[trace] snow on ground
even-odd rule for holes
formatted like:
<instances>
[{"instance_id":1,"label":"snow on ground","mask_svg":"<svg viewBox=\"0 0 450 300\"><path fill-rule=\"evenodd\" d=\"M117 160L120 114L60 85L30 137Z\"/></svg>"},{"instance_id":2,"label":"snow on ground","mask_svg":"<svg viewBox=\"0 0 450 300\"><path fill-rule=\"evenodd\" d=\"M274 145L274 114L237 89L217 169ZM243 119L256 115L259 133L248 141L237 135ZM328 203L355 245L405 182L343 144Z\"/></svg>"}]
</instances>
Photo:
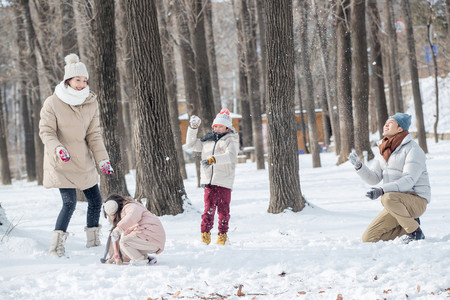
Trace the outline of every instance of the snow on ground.
<instances>
[{"instance_id":1,"label":"snow on ground","mask_svg":"<svg viewBox=\"0 0 450 300\"><path fill-rule=\"evenodd\" d=\"M361 236L370 222L383 209L380 200L372 201L364 196L371 187L362 182L349 162L336 167L337 158L334 153L321 153L322 168L312 168L311 155L300 155L300 177L302 193L310 205L297 214L290 211L275 215L267 213L270 195L267 170L256 170L256 163L237 164L235 188L232 193L231 214L229 236L231 243L224 247L213 243L206 247L200 240L200 218L203 207L203 190L196 187L195 169L192 164L187 165L188 178L184 183L191 203L182 215L161 217L167 236L166 250L158 257L158 264L151 266L118 266L101 264L109 226L106 219L102 218L103 234L101 247L85 249L85 224L87 203L79 203L69 226L70 235L66 244L66 259L47 255L52 231L61 205L58 189L45 189L34 182L16 181L10 186L0 186L0 221L4 223L0 228L0 299L175 299L337 299L339 294L345 299L448 299L450 294L450 141L428 140L427 163L432 189L432 200L421 220L426 239L406 245L399 239L387 242L361 243ZM442 119L439 132L450 132L450 123L444 123L446 116L450 115L449 92L442 88ZM434 98L424 97L425 120L429 119ZM131 173L126 176L130 192L134 194L135 178ZM215 241L217 234L217 220L212 235Z\"/></svg>"},{"instance_id":2,"label":"snow on ground","mask_svg":"<svg viewBox=\"0 0 450 300\"><path fill-rule=\"evenodd\" d=\"M360 238L366 227L382 208L380 201L371 201L363 195L371 187L361 181L349 163L337 166L334 153L321 154L322 168L312 168L310 155L300 155L300 176L302 192L310 205L297 214L290 211L275 215L267 213L269 198L268 170L256 170L255 163L238 164L235 189L232 194L230 229L229 233L231 244L224 247L213 243L208 246L201 243L199 233L203 190L197 187L193 165L188 165L189 178L184 182L191 204L182 215L160 217L167 234L166 250L158 257L158 264L153 266L118 266L101 264L99 259L103 256L104 246L85 249L85 232L86 203L79 203L69 227L70 235L67 241L67 259L47 255L51 234L61 203L57 188L48 190L33 183L17 181L11 186L0 186L1 204L14 228L10 234L5 234L5 226L0 226L0 299L124 299L171 298L175 295L189 299L213 299L222 296L228 299L336 299L339 293L346 299L444 299L450 297L450 170L450 141L441 141L437 144L429 139L428 167L432 186L432 201L421 220L426 239L406 245L399 239L390 242L362 243ZM102 242L106 243L108 222L101 218L104 228ZM128 173L127 180L130 187L134 187L134 176ZM245 296L237 297L239 285ZM211 235L217 236L217 225Z\"/></svg>"}]
</instances>

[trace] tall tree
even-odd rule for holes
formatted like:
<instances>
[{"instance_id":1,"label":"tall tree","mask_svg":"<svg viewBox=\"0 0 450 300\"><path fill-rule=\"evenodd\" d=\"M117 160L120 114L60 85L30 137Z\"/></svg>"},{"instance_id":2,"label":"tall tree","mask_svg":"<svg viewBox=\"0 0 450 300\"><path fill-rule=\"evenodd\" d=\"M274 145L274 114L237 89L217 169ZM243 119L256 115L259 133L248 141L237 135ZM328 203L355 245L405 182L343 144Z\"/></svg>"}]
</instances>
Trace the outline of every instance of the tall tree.
<instances>
[{"instance_id":1,"label":"tall tree","mask_svg":"<svg viewBox=\"0 0 450 300\"><path fill-rule=\"evenodd\" d=\"M133 69L133 80L136 93L136 113L134 117L136 122L136 149L138 165L141 171L137 173L136 184L143 186L142 193L139 198L147 198L146 207L156 215L177 214L183 212L183 199L187 197L178 166L177 157L173 138L166 138L173 136L170 122L165 84L162 52L158 26L156 5L153 1L138 2L131 0L126 0L128 8L127 13L129 28ZM145 39L146 43L142 43Z\"/></svg>"},{"instance_id":2,"label":"tall tree","mask_svg":"<svg viewBox=\"0 0 450 300\"><path fill-rule=\"evenodd\" d=\"M355 148L358 155L363 158L362 152L366 150L368 154L367 159L370 160L374 157L369 140L369 122L368 118L369 114L368 106L369 98L369 81L368 68L367 45L365 20L366 10L366 0L352 0L351 7L352 47L352 63L354 74L352 77L353 89L352 100L353 98L354 118Z\"/></svg>"},{"instance_id":3,"label":"tall tree","mask_svg":"<svg viewBox=\"0 0 450 300\"><path fill-rule=\"evenodd\" d=\"M24 131L25 141L25 158L27 174L27 180L32 181L36 180L36 169L35 144L33 127L30 105L30 97L27 91L27 82L26 77L29 71L28 64L27 65L28 55L27 51L28 49L25 22L22 3L15 3L14 10L16 16L17 28L17 37L16 41L19 51L18 55L19 63L19 70L21 75L19 80L20 94L20 108Z\"/></svg>"},{"instance_id":4,"label":"tall tree","mask_svg":"<svg viewBox=\"0 0 450 300\"><path fill-rule=\"evenodd\" d=\"M62 19L62 27L61 25L62 33L62 53L64 57L71 53L79 53L76 28L75 23L74 11L73 6L73 0L63 0L60 4L61 13Z\"/></svg>"},{"instance_id":5,"label":"tall tree","mask_svg":"<svg viewBox=\"0 0 450 300\"><path fill-rule=\"evenodd\" d=\"M265 83L266 77L263 75L266 74L267 65L266 60L266 48L265 31L266 23L263 2L263 0L256 0L257 17L258 21L259 37L259 43L261 56L260 60L261 64L263 89L262 90L262 112L265 113L266 106L265 103L265 92L264 88L266 87L266 81Z\"/></svg>"},{"instance_id":6,"label":"tall tree","mask_svg":"<svg viewBox=\"0 0 450 300\"><path fill-rule=\"evenodd\" d=\"M179 123L177 85L177 78L176 74L173 42L169 30L173 21L173 14L166 13L166 9L163 1L156 1L158 12L159 25L163 54L164 72L165 76L166 90L168 98L170 119L172 128L174 142L176 147L180 173L183 179L187 179L185 164L182 147L181 131Z\"/></svg>"},{"instance_id":7,"label":"tall tree","mask_svg":"<svg viewBox=\"0 0 450 300\"><path fill-rule=\"evenodd\" d=\"M267 24L266 37L267 45L266 59L267 63L266 96L268 122L269 158L270 202L268 213L280 213L289 208L295 212L300 211L305 207L305 201L302 196L300 187L299 168L294 105L295 76L294 71L295 59L294 48L292 4L292 0L283 0L277 1L265 0L264 5Z\"/></svg>"},{"instance_id":8,"label":"tall tree","mask_svg":"<svg viewBox=\"0 0 450 300\"><path fill-rule=\"evenodd\" d=\"M348 17L350 16L350 0L337 0L336 11L336 28L337 50L337 92L340 130L341 136L341 145L339 157L337 163L340 164L346 162L354 144L354 137L352 112L351 81L352 78L351 73L351 41L349 23Z\"/></svg>"},{"instance_id":9,"label":"tall tree","mask_svg":"<svg viewBox=\"0 0 450 300\"><path fill-rule=\"evenodd\" d=\"M370 36L370 64L372 72L372 88L374 92L376 107L377 124L380 138L382 138L384 123L388 118L388 114L386 100L384 79L383 72L383 60L380 41L381 39L380 18L376 0L368 0L368 12L370 31L371 35Z\"/></svg>"},{"instance_id":10,"label":"tall tree","mask_svg":"<svg viewBox=\"0 0 450 300\"><path fill-rule=\"evenodd\" d=\"M4 111L6 112L3 107L3 94L0 89L0 160L2 184L5 185L9 185L12 183L11 179L11 175L9 162L8 158L7 137L6 126L7 122L6 121L6 117Z\"/></svg>"},{"instance_id":11,"label":"tall tree","mask_svg":"<svg viewBox=\"0 0 450 300\"><path fill-rule=\"evenodd\" d=\"M218 111L222 108L220 91L219 80L217 65L215 46L213 24L212 11L212 0L206 0L204 5L205 19L205 31L206 37L208 58L210 70L211 79L212 87L212 91L215 111Z\"/></svg>"},{"instance_id":12,"label":"tall tree","mask_svg":"<svg viewBox=\"0 0 450 300\"><path fill-rule=\"evenodd\" d=\"M327 47L326 28L319 21L319 17L318 13L319 9L317 5L316 0L312 0L313 12L316 23L320 46L320 57L322 69L324 80L324 88L328 106L328 112L332 129L332 133L334 137L335 152L339 155L340 147L340 141L339 120L338 115L333 111L335 111L334 107L336 107L335 98L332 93L331 80L331 75L329 57L329 53ZM321 11L327 11L326 9ZM327 14L331 14L331 10L330 12Z\"/></svg>"},{"instance_id":13,"label":"tall tree","mask_svg":"<svg viewBox=\"0 0 450 300\"><path fill-rule=\"evenodd\" d=\"M115 173L107 176L101 175L101 186L102 195L106 196L111 193L116 193L124 195L129 195L127 188L123 169L121 152L118 134L118 122L117 85L112 83L116 82L116 58L115 35L114 1L110 1L94 0L95 17L93 27L95 46L95 74L98 88L97 92L100 112L100 122L103 129L103 135L106 148L110 157L111 164L114 165Z\"/></svg>"},{"instance_id":14,"label":"tall tree","mask_svg":"<svg viewBox=\"0 0 450 300\"><path fill-rule=\"evenodd\" d=\"M244 47L248 85L248 91L252 124L252 129L253 147L255 148L255 152L257 169L265 169L264 151L263 144L262 119L261 114L261 98L259 78L260 78L260 74L258 66L258 61L256 45L256 27L254 8L253 10L249 7L250 1L244 0L241 3L241 17L245 44L243 45Z\"/></svg>"},{"instance_id":15,"label":"tall tree","mask_svg":"<svg viewBox=\"0 0 450 300\"><path fill-rule=\"evenodd\" d=\"M429 11L427 19L427 38L428 46L430 50L433 63L434 70L435 102L435 120L433 128L435 140L436 144L438 141L438 137L437 128L439 120L439 96L438 75L439 77L438 71L437 58L434 49L432 39L432 27L433 19L435 18L433 5L430 1L429 6Z\"/></svg>"},{"instance_id":16,"label":"tall tree","mask_svg":"<svg viewBox=\"0 0 450 300\"><path fill-rule=\"evenodd\" d=\"M37 58L36 57L36 50L37 38L31 16L31 14L28 0L22 0L22 5L26 23L27 37L29 53L27 61L29 68L28 78L30 79L28 85L29 95L31 99L32 109L31 113L34 136L35 156L36 164L36 170L35 172L38 185L43 185L43 168L44 146L39 136L39 123L41 106L41 96L39 79Z\"/></svg>"},{"instance_id":17,"label":"tall tree","mask_svg":"<svg viewBox=\"0 0 450 300\"><path fill-rule=\"evenodd\" d=\"M253 138L251 116L250 108L247 72L246 72L245 49L245 35L243 30L242 19L240 16L240 8L242 1L232 1L233 5L233 10L237 33L237 42L236 46L238 63L238 90L237 97L240 104L241 124L242 129L240 133L242 140L242 145L245 147L253 145Z\"/></svg>"},{"instance_id":18,"label":"tall tree","mask_svg":"<svg viewBox=\"0 0 450 300\"><path fill-rule=\"evenodd\" d=\"M195 77L197 81L197 87L200 105L199 109L202 120L201 127L202 125L204 130L208 130L211 128L212 122L217 112L215 110L212 90L212 86L209 65L207 58L208 57L205 30L205 17L203 0L193 0L191 4L192 10L192 18L189 19L190 23L191 39L195 57Z\"/></svg>"},{"instance_id":19,"label":"tall tree","mask_svg":"<svg viewBox=\"0 0 450 300\"><path fill-rule=\"evenodd\" d=\"M312 73L311 71L310 56L311 50L308 35L308 25L310 22L309 18L310 14L310 6L308 2L299 0L298 3L301 13L301 51L300 55L303 67L303 71L306 84L306 90L307 94L306 99L306 114L308 127L309 145L309 149L312 156L312 162L313 168L321 167L320 156L320 150L318 142L318 132L316 119L314 90Z\"/></svg>"},{"instance_id":20,"label":"tall tree","mask_svg":"<svg viewBox=\"0 0 450 300\"><path fill-rule=\"evenodd\" d=\"M411 17L411 13L409 1L406 0L402 0L401 3L402 8L405 19L406 27L406 35L408 47L407 46L408 56L408 60L411 80L413 95L415 111L417 134L419 144L425 153L428 153L426 139L426 135L424 123L424 119L420 89L418 72L416 55L415 46L413 26Z\"/></svg>"},{"instance_id":21,"label":"tall tree","mask_svg":"<svg viewBox=\"0 0 450 300\"><path fill-rule=\"evenodd\" d=\"M402 95L400 75L398 57L398 46L395 25L394 21L395 21L394 15L393 2L391 1L385 1L386 18L386 22L387 44L389 56L388 55L389 63L389 75L390 81L389 88L393 92L389 94L394 98L390 98L390 104L391 114L395 114L397 112L403 112L403 100Z\"/></svg>"}]
</instances>

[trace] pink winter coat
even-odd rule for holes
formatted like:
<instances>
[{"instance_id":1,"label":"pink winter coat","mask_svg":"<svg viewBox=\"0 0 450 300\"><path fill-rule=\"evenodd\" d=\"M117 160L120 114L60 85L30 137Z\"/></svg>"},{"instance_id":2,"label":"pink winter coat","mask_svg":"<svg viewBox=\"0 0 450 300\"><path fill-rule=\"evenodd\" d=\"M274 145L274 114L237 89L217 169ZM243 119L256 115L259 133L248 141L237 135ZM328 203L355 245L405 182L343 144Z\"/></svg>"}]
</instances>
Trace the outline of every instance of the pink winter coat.
<instances>
[{"instance_id":1,"label":"pink winter coat","mask_svg":"<svg viewBox=\"0 0 450 300\"><path fill-rule=\"evenodd\" d=\"M134 201L125 205L122 210L121 215L121 219L116 228L120 233L124 233L126 235L132 232L136 232L136 236L149 242L149 245L155 246L159 248L157 254L161 253L164 249L166 238L164 229L158 217L152 214L145 206L138 202Z\"/></svg>"}]
</instances>

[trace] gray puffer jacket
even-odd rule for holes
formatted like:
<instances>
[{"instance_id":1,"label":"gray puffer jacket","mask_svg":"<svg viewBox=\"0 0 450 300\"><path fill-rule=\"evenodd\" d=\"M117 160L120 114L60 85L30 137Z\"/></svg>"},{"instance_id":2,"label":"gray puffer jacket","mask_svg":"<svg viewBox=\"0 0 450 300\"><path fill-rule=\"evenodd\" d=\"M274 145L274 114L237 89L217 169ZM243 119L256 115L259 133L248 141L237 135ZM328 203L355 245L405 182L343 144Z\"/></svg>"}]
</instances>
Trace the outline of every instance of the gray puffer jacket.
<instances>
[{"instance_id":1,"label":"gray puffer jacket","mask_svg":"<svg viewBox=\"0 0 450 300\"><path fill-rule=\"evenodd\" d=\"M411 134L408 134L400 144L389 157L388 162L379 154L375 157L370 170L365 164L356 172L360 177L369 184L374 185L378 184L383 179L383 185L381 186L385 192L395 192L414 193L424 198L430 203L431 197L431 191L428 173L426 166L426 158L425 154L418 144L412 140Z\"/></svg>"}]
</instances>

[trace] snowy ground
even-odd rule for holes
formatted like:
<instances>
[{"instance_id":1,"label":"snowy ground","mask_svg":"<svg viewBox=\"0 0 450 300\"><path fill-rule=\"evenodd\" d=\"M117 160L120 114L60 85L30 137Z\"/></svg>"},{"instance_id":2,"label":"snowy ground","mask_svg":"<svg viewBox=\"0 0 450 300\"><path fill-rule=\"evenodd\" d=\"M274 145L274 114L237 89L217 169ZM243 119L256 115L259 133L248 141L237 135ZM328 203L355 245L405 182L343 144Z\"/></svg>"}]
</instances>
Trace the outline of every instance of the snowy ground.
<instances>
[{"instance_id":1,"label":"snowy ground","mask_svg":"<svg viewBox=\"0 0 450 300\"><path fill-rule=\"evenodd\" d=\"M85 227L86 203L79 203L69 227L70 235L67 241L67 259L47 255L51 234L61 203L57 189L47 190L32 183L16 182L11 186L0 186L1 203L11 224L16 226L10 234L4 234L8 224L0 225L0 299L143 299L154 298L217 299L222 296L227 299L337 299L339 293L345 299L447 299L450 295L450 141L441 141L437 144L428 139L429 154L427 163L432 185L432 202L421 219L426 240L405 245L400 240L363 244L360 238L366 227L382 208L380 202L369 200L363 196L370 186L362 183L349 163L337 167L334 153L321 154L323 168L312 168L310 155L300 155L300 170L302 192L311 205L299 213L287 212L275 215L267 213L269 198L268 170L257 170L254 163L238 164L236 184L232 194L230 229L231 244L224 247L214 244L207 246L201 243L199 232L203 190L196 187L193 165L188 165L189 178L185 184L192 206L181 215L160 217L167 233L167 248L158 258L158 264L153 266L118 266L101 264L99 260L103 255L104 247L85 249ZM127 178L130 187L134 187L134 177L130 173ZM237 297L240 284L243 297ZM106 220L102 218L103 227L108 228ZM106 229L102 241L106 243ZM215 239L217 232L216 228L212 233Z\"/></svg>"}]
</instances>

